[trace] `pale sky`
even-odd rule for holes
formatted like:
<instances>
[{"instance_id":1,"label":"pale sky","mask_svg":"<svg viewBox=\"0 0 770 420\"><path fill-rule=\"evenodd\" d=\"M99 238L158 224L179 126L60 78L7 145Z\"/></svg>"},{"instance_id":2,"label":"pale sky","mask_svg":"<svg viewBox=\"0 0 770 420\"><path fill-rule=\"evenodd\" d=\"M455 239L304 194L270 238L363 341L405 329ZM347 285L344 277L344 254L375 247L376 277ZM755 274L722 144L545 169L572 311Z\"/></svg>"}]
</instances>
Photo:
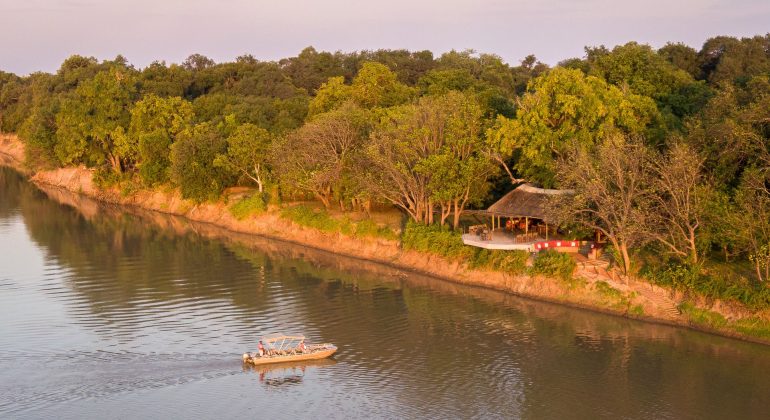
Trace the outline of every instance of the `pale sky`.
<instances>
[{"instance_id":1,"label":"pale sky","mask_svg":"<svg viewBox=\"0 0 770 420\"><path fill-rule=\"evenodd\" d=\"M763 35L770 32L770 0L454 0L101 0L0 0L0 70L23 74L35 71L55 71L66 57L75 54L110 59L121 53L136 67L143 67L155 60L179 63L192 53L201 53L219 62L232 60L239 55L250 54L261 60L274 60L295 55L309 44L319 50L347 52L366 49L389 49L432 50L436 56L451 49L470 49L498 55L511 64L517 64L525 55L534 54L542 61L552 65L563 59L583 56L583 46L612 46L632 40L660 47L667 41L683 42L698 49L707 38L718 35L743 36Z\"/></svg>"}]
</instances>

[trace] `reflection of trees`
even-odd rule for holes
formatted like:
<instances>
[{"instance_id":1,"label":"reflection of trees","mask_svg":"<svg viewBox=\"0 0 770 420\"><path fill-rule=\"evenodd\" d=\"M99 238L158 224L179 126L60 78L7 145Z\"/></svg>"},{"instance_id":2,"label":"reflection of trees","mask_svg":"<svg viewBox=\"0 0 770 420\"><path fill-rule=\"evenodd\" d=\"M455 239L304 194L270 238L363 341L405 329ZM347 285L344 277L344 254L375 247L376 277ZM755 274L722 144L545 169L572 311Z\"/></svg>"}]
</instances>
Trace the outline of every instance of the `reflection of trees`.
<instances>
[{"instance_id":1,"label":"reflection of trees","mask_svg":"<svg viewBox=\"0 0 770 420\"><path fill-rule=\"evenodd\" d=\"M28 182L24 182L22 176L17 172L4 166L0 166L0 220L9 217L19 207L19 203L28 197L33 196L41 199L45 196L32 185Z\"/></svg>"},{"instance_id":2,"label":"reflection of trees","mask_svg":"<svg viewBox=\"0 0 770 420\"><path fill-rule=\"evenodd\" d=\"M428 397L465 418L479 413L468 411L485 404L491 411L509 412L511 401L518 401L522 417L592 417L597 407L586 402L599 400L610 418L658 407L665 413L697 413L698 407L715 406L709 399L721 398L718 414L761 412L770 383L770 363L767 349L670 327L653 325L522 299L504 293L454 284L384 266L255 236L234 233L212 226L140 210L99 206L80 197L50 194L82 211L41 199L28 185L1 171L0 212L9 212L18 202L32 238L76 274L68 278L68 285L85 299L97 319L116 328L138 302L195 301L204 311L209 302L226 300L251 332L263 327L258 321L303 328L313 338L329 339L341 346L340 357L348 368L377 373L385 381L398 381L394 391L400 405L420 407ZM428 396L419 388L427 383L446 392ZM457 401L474 401L466 409ZM722 398L720 392L741 397ZM746 367L745 376L734 372ZM739 401L752 403L738 407Z\"/></svg>"}]
</instances>

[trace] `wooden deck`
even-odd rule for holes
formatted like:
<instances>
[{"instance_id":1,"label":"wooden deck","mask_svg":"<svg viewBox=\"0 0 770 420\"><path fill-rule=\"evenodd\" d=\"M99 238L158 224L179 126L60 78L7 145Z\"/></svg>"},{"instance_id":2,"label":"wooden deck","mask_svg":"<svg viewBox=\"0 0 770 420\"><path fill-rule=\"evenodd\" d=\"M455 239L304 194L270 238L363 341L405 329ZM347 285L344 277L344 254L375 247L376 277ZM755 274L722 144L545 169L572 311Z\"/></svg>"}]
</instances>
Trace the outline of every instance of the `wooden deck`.
<instances>
[{"instance_id":1,"label":"wooden deck","mask_svg":"<svg viewBox=\"0 0 770 420\"><path fill-rule=\"evenodd\" d=\"M526 241L517 240L517 236L506 231L500 230L490 231L490 238L485 240L478 235L471 233L462 234L462 240L466 245L495 250L522 250L530 252L534 252L535 243L545 240L538 236Z\"/></svg>"}]
</instances>

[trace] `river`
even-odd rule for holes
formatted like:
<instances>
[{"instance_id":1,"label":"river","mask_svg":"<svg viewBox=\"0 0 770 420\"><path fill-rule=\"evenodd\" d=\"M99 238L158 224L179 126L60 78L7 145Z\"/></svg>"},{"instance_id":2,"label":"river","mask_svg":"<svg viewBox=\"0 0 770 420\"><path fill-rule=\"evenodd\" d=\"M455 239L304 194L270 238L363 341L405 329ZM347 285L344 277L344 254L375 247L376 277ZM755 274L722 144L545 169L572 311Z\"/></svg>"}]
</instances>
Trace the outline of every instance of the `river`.
<instances>
[{"instance_id":1,"label":"river","mask_svg":"<svg viewBox=\"0 0 770 420\"><path fill-rule=\"evenodd\" d=\"M679 328L650 324L524 299L489 290L462 286L387 267L249 235L242 235L164 215L102 205L80 196L51 189L42 191L8 168L0 171L0 418L159 418L627 418L631 419L672 418L757 419L770 417L770 348ZM257 337L275 332L302 333L313 341L335 342L340 351L329 361L258 369L242 367L240 353L254 349Z\"/></svg>"}]
</instances>

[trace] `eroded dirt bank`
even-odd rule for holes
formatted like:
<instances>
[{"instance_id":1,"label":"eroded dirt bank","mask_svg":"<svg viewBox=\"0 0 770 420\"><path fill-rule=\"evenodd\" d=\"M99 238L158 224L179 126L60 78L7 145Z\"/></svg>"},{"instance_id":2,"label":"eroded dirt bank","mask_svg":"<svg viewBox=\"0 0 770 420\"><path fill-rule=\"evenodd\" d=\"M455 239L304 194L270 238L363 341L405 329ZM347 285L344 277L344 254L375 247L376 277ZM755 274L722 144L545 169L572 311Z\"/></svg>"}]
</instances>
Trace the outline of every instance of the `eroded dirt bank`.
<instances>
[{"instance_id":1,"label":"eroded dirt bank","mask_svg":"<svg viewBox=\"0 0 770 420\"><path fill-rule=\"evenodd\" d=\"M376 262L400 269L414 271L457 283L493 289L531 298L661 323L673 324L769 344L770 341L741 335L728 331L716 331L689 324L687 320L672 309L674 302L666 290L641 282L622 284L606 278L576 273L586 279L586 286L572 286L558 279L510 275L501 272L469 269L463 265L432 254L402 250L397 241L369 238L356 238L340 234L331 234L298 225L281 217L275 212L268 212L239 221L231 215L224 202L196 204L183 198L176 189L139 191L129 195L122 195L118 189L100 189L93 184L93 171L85 167L63 168L30 173L23 167L24 145L13 135L0 136L0 164L13 167L31 176L31 180L44 188L48 195L61 202L81 208L71 194L56 194L57 188L105 202L179 216L197 222L214 225L232 232L262 236L266 238L289 242L344 256ZM624 302L600 292L594 285L599 280L609 283L624 295ZM627 313L632 306L643 309L643 315ZM747 314L730 313L725 316L739 316Z\"/></svg>"}]
</instances>

